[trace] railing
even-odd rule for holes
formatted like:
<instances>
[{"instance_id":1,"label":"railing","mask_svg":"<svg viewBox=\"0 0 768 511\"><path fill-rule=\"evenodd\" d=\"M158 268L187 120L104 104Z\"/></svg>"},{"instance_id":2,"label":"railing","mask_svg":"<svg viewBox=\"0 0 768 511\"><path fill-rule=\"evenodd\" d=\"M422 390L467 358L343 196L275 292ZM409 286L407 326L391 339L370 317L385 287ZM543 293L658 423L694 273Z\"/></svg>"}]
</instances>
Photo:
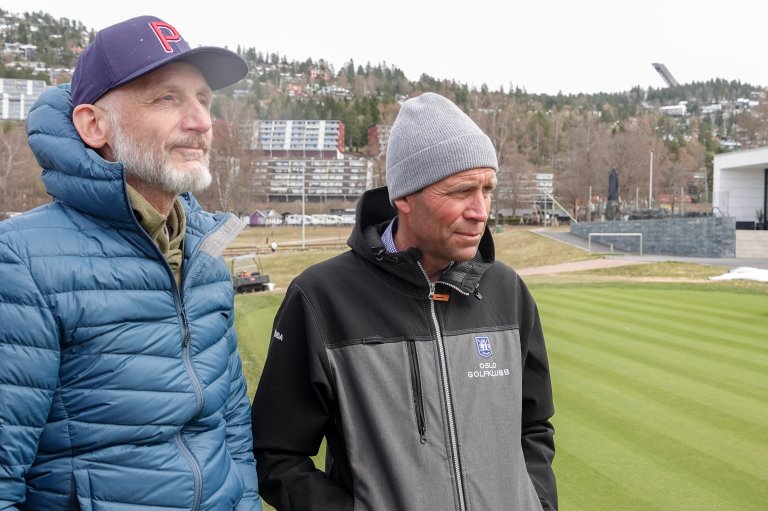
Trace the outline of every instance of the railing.
<instances>
[{"instance_id":1,"label":"railing","mask_svg":"<svg viewBox=\"0 0 768 511\"><path fill-rule=\"evenodd\" d=\"M556 200L552 194L546 193L545 195L556 205L559 207L562 212L563 212L570 218L573 223L578 223L578 220L572 216L570 212L565 208Z\"/></svg>"},{"instance_id":2,"label":"railing","mask_svg":"<svg viewBox=\"0 0 768 511\"><path fill-rule=\"evenodd\" d=\"M349 248L345 241L339 241L331 242L327 241L317 242L313 242L307 240L303 249L300 242L282 242L276 250L282 252L292 251L290 252L300 251L326 249L339 249L343 250ZM223 255L225 257L229 257L246 254L256 254L261 255L270 254L274 252L270 247L244 246L233 246L225 249Z\"/></svg>"}]
</instances>

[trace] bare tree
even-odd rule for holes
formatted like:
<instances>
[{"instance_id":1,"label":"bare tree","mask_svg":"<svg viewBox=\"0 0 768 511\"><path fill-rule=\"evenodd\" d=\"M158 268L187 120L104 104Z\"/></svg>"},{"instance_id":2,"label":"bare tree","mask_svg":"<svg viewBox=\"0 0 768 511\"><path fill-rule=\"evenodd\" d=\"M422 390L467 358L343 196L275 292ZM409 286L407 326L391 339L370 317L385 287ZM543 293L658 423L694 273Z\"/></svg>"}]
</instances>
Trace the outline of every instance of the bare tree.
<instances>
[{"instance_id":1,"label":"bare tree","mask_svg":"<svg viewBox=\"0 0 768 511\"><path fill-rule=\"evenodd\" d=\"M230 211L240 215L252 212L259 199L252 194L254 173L253 165L257 155L251 146L252 127L256 116L254 108L243 100L224 98L216 98L220 102L216 107L221 117L215 121L213 143L211 154L211 169L213 181L209 189L199 194L200 201L208 208L213 210Z\"/></svg>"},{"instance_id":2,"label":"bare tree","mask_svg":"<svg viewBox=\"0 0 768 511\"><path fill-rule=\"evenodd\" d=\"M503 205L516 210L519 203L520 177L529 174L528 166L522 167L523 159L519 157L515 141L520 124L520 115L516 108L516 104L502 93L485 93L474 96L473 109L471 115L481 128L489 137L495 149L498 163L497 184L493 197L494 215L497 224L499 217L499 210Z\"/></svg>"},{"instance_id":3,"label":"bare tree","mask_svg":"<svg viewBox=\"0 0 768 511\"><path fill-rule=\"evenodd\" d=\"M654 153L662 151L662 146L657 146L649 124L633 118L627 121L609 137L605 141L607 146L606 159L602 165L606 172L606 177L609 168L614 167L619 171L619 194L621 201L630 204L633 209L641 208L638 199L642 189L644 198L646 197L649 183L650 155L653 149Z\"/></svg>"},{"instance_id":4,"label":"bare tree","mask_svg":"<svg viewBox=\"0 0 768 511\"><path fill-rule=\"evenodd\" d=\"M5 121L0 129L0 193L0 212L17 211L22 211L46 202L48 197L43 188L39 175L40 170L28 145L27 138L23 123L12 121Z\"/></svg>"},{"instance_id":5,"label":"bare tree","mask_svg":"<svg viewBox=\"0 0 768 511\"><path fill-rule=\"evenodd\" d=\"M756 147L764 145L768 142L768 110L768 104L763 102L758 105L734 115L735 129L739 135L739 139L745 141L749 147Z\"/></svg>"},{"instance_id":6,"label":"bare tree","mask_svg":"<svg viewBox=\"0 0 768 511\"><path fill-rule=\"evenodd\" d=\"M609 134L608 127L599 122L599 117L592 112L587 112L570 124L564 133L565 153L562 158L563 168L556 176L558 180L557 194L563 204L574 209L585 197L590 201L589 190L593 189L593 195L599 190L606 188L608 170L605 166L605 146L603 142Z\"/></svg>"}]
</instances>

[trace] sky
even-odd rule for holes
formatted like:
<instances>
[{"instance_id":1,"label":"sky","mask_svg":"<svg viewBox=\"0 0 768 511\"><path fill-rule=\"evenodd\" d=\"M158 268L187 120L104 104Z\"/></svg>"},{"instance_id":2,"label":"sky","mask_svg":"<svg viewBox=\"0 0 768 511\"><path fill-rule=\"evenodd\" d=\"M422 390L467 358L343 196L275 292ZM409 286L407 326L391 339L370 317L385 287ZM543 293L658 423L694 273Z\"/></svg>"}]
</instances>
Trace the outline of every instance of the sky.
<instances>
[{"instance_id":1,"label":"sky","mask_svg":"<svg viewBox=\"0 0 768 511\"><path fill-rule=\"evenodd\" d=\"M381 63L401 69L409 80L417 80L423 72L434 78L454 80L477 89L485 83L491 90L517 88L536 94L622 92L635 86L661 88L667 86L652 66L652 62L664 63L680 84L723 78L768 87L764 22L768 5L756 1L734 0L728 2L657 0L622 2L602 0L562 0L536 1L472 0L465 2L426 0L389 0L374 2L343 0L285 0L230 2L121 0L117 2L108 0L0 0L0 8L17 13L41 11L76 20L96 30L138 15L152 14L175 26L192 46L206 45L253 48L266 53L277 53L295 61L326 59L337 71L352 59L354 66Z\"/></svg>"}]
</instances>

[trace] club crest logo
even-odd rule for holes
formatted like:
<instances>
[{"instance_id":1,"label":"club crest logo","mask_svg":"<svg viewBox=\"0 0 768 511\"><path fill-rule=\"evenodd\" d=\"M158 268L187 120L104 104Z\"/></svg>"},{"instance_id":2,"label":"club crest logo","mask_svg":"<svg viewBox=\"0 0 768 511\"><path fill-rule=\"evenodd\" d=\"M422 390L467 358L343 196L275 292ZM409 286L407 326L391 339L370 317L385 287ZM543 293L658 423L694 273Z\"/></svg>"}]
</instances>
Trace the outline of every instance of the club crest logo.
<instances>
[{"instance_id":1,"label":"club crest logo","mask_svg":"<svg viewBox=\"0 0 768 511\"><path fill-rule=\"evenodd\" d=\"M478 353L481 357L487 358L492 356L492 351L489 337L479 337L478 335L475 339L476 346Z\"/></svg>"}]
</instances>

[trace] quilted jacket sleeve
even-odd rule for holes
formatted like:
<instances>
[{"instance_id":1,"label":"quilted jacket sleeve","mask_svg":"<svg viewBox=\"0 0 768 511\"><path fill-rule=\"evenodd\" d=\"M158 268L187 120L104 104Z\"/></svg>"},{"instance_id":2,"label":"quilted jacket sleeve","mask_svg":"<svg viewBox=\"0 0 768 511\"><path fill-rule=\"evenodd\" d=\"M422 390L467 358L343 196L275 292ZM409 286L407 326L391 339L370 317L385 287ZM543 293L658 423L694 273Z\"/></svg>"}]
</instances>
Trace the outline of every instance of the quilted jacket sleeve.
<instances>
[{"instance_id":1,"label":"quilted jacket sleeve","mask_svg":"<svg viewBox=\"0 0 768 511\"><path fill-rule=\"evenodd\" d=\"M0 510L15 509L24 502L26 491L25 476L35 457L39 440L49 412L57 383L58 368L60 361L57 328L55 321L27 266L19 256L0 237Z\"/></svg>"},{"instance_id":2,"label":"quilted jacket sleeve","mask_svg":"<svg viewBox=\"0 0 768 511\"><path fill-rule=\"evenodd\" d=\"M227 443L230 454L235 461L239 471L245 483L245 492L235 511L247 511L262 510L262 505L258 490L258 484L252 446L251 419L251 409L240 357L237 347L236 335L233 325L229 325L228 338L231 348L229 364L229 372L231 376L230 387L230 393L227 404L226 418L227 424Z\"/></svg>"}]
</instances>

